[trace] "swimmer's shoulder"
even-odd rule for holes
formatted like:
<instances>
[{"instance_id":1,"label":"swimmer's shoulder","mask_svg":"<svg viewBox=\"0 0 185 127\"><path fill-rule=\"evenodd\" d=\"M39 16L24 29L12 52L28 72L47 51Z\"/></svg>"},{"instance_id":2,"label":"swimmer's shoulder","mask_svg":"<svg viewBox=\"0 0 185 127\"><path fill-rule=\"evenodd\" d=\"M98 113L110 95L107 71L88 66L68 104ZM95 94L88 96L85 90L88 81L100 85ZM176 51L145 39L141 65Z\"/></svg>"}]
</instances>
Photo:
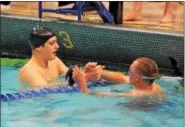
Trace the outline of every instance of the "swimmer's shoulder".
<instances>
[{"instance_id":1,"label":"swimmer's shoulder","mask_svg":"<svg viewBox=\"0 0 185 127\"><path fill-rule=\"evenodd\" d=\"M149 91L134 90L133 90L130 92L134 95L132 96L139 97L144 96L148 96L155 95L153 96L158 95L162 95L163 92L162 91L159 85L155 83L154 82L152 91L148 92Z\"/></svg>"},{"instance_id":2,"label":"swimmer's shoulder","mask_svg":"<svg viewBox=\"0 0 185 127\"><path fill-rule=\"evenodd\" d=\"M37 75L37 73L32 61L31 60L27 62L19 71L19 77L20 81L25 79L25 77L32 75L38 76Z\"/></svg>"},{"instance_id":3,"label":"swimmer's shoulder","mask_svg":"<svg viewBox=\"0 0 185 127\"><path fill-rule=\"evenodd\" d=\"M153 84L153 92L158 94L162 94L162 90L158 84L154 83Z\"/></svg>"},{"instance_id":4,"label":"swimmer's shoulder","mask_svg":"<svg viewBox=\"0 0 185 127\"><path fill-rule=\"evenodd\" d=\"M33 63L29 61L29 62L22 67L19 73L19 81L20 83L25 85L26 83L26 87L36 88L40 88L45 86L47 83L47 81L45 81L39 72L36 68L34 64Z\"/></svg>"},{"instance_id":5,"label":"swimmer's shoulder","mask_svg":"<svg viewBox=\"0 0 185 127\"><path fill-rule=\"evenodd\" d=\"M60 58L56 56L56 59L55 57L54 62L59 63L63 63L63 62Z\"/></svg>"},{"instance_id":6,"label":"swimmer's shoulder","mask_svg":"<svg viewBox=\"0 0 185 127\"><path fill-rule=\"evenodd\" d=\"M63 62L62 60L57 57L55 58L55 62L58 68L59 72L59 74L63 74L67 72L68 68Z\"/></svg>"},{"instance_id":7,"label":"swimmer's shoulder","mask_svg":"<svg viewBox=\"0 0 185 127\"><path fill-rule=\"evenodd\" d=\"M19 73L20 76L22 74L26 72L24 71L26 71L30 68L31 64L30 59L24 66L20 68Z\"/></svg>"},{"instance_id":8,"label":"swimmer's shoulder","mask_svg":"<svg viewBox=\"0 0 185 127\"><path fill-rule=\"evenodd\" d=\"M57 57L56 58L50 61L49 62L50 65L53 66L57 66L61 63L63 63L62 60Z\"/></svg>"}]
</instances>

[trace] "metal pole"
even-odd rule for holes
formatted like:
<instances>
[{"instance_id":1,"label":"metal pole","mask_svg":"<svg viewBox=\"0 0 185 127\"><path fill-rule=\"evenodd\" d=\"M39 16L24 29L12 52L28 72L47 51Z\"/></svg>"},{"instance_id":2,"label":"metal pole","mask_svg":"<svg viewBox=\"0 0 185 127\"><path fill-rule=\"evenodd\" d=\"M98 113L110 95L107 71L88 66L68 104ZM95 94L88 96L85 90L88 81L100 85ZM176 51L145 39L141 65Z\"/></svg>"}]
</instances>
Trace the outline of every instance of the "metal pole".
<instances>
[{"instance_id":1,"label":"metal pole","mask_svg":"<svg viewBox=\"0 0 185 127\"><path fill-rule=\"evenodd\" d=\"M113 15L114 21L116 24L122 24L123 20L122 21L123 13L123 1L110 1L109 4L109 12Z\"/></svg>"},{"instance_id":2,"label":"metal pole","mask_svg":"<svg viewBox=\"0 0 185 127\"><path fill-rule=\"evenodd\" d=\"M39 15L38 13L39 18L42 18L42 3L43 2L39 1L38 6L39 12L38 10Z\"/></svg>"}]
</instances>

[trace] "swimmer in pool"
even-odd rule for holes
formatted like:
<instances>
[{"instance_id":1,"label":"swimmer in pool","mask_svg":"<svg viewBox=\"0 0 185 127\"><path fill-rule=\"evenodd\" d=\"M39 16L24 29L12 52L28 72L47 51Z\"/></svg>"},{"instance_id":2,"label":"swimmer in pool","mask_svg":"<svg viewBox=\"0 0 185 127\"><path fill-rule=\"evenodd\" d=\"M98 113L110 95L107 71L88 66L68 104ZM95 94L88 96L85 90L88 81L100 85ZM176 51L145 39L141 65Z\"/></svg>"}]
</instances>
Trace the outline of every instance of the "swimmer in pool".
<instances>
[{"instance_id":1,"label":"swimmer in pool","mask_svg":"<svg viewBox=\"0 0 185 127\"><path fill-rule=\"evenodd\" d=\"M32 49L32 56L30 60L20 69L19 75L19 79L23 88L41 88L51 86L51 87L56 86L61 86L61 82L56 82L56 79L61 75L67 72L68 71L68 67L56 56L59 48L59 46L57 42L57 39L54 33L51 29L44 27L36 27L34 28L33 28L30 34L29 43ZM99 70L100 66L96 66L96 67L91 74L86 73L85 80L91 81L100 79L98 78L100 77L96 77L97 70Z\"/></svg>"},{"instance_id":2,"label":"swimmer in pool","mask_svg":"<svg viewBox=\"0 0 185 127\"><path fill-rule=\"evenodd\" d=\"M135 88L135 89L126 93L120 93L116 94L106 93L101 92L93 93L89 88L88 90L87 84L85 80L85 73L76 66L74 67L73 72L73 78L78 85L78 86L81 91L82 92L93 95L102 96L119 97L123 96L132 97L138 97L156 95L162 95L162 91L158 84L157 84L153 81L158 78L158 67L155 61L148 58L142 57L137 59L130 65L129 72L129 76L127 76L117 72L113 72L104 70L101 68L99 72L100 78L101 78L113 83L113 84L117 84L128 83L136 87ZM85 67L85 70L91 72L96 65L95 63L87 63Z\"/></svg>"}]
</instances>

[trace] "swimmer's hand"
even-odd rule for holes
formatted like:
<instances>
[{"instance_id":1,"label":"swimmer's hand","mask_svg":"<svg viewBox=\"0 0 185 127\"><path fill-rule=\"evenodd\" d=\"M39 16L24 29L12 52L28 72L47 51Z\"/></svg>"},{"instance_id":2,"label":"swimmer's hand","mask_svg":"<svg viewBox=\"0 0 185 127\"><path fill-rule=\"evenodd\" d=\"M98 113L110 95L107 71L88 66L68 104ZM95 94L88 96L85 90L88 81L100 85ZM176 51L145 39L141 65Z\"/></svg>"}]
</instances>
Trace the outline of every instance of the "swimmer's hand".
<instances>
[{"instance_id":1,"label":"swimmer's hand","mask_svg":"<svg viewBox=\"0 0 185 127\"><path fill-rule=\"evenodd\" d=\"M86 74L77 66L76 65L73 69L72 76L75 82L77 83L79 88L82 92L89 93L90 91L87 86L86 79Z\"/></svg>"},{"instance_id":2,"label":"swimmer's hand","mask_svg":"<svg viewBox=\"0 0 185 127\"><path fill-rule=\"evenodd\" d=\"M89 81L98 81L100 79L101 75L102 72L105 67L106 66L97 65L97 63L95 62L88 62L85 66L86 79Z\"/></svg>"},{"instance_id":3,"label":"swimmer's hand","mask_svg":"<svg viewBox=\"0 0 185 127\"><path fill-rule=\"evenodd\" d=\"M93 71L91 70L97 66L97 62L88 62L85 66L85 73Z\"/></svg>"}]
</instances>

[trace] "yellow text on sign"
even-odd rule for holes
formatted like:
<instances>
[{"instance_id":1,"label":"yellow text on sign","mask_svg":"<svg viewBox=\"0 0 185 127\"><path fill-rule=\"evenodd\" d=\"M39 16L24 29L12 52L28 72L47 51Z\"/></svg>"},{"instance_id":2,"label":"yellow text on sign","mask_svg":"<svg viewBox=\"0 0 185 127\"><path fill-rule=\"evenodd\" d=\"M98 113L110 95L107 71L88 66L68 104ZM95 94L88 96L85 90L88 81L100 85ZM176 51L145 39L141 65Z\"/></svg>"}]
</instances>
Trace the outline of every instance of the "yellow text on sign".
<instances>
[{"instance_id":1,"label":"yellow text on sign","mask_svg":"<svg viewBox=\"0 0 185 127\"><path fill-rule=\"evenodd\" d=\"M64 46L64 47L69 48L71 48L69 49L73 48L73 44L70 38L69 34L68 34L64 31L59 31L58 35L59 33L59 36L63 39L61 41Z\"/></svg>"}]
</instances>

